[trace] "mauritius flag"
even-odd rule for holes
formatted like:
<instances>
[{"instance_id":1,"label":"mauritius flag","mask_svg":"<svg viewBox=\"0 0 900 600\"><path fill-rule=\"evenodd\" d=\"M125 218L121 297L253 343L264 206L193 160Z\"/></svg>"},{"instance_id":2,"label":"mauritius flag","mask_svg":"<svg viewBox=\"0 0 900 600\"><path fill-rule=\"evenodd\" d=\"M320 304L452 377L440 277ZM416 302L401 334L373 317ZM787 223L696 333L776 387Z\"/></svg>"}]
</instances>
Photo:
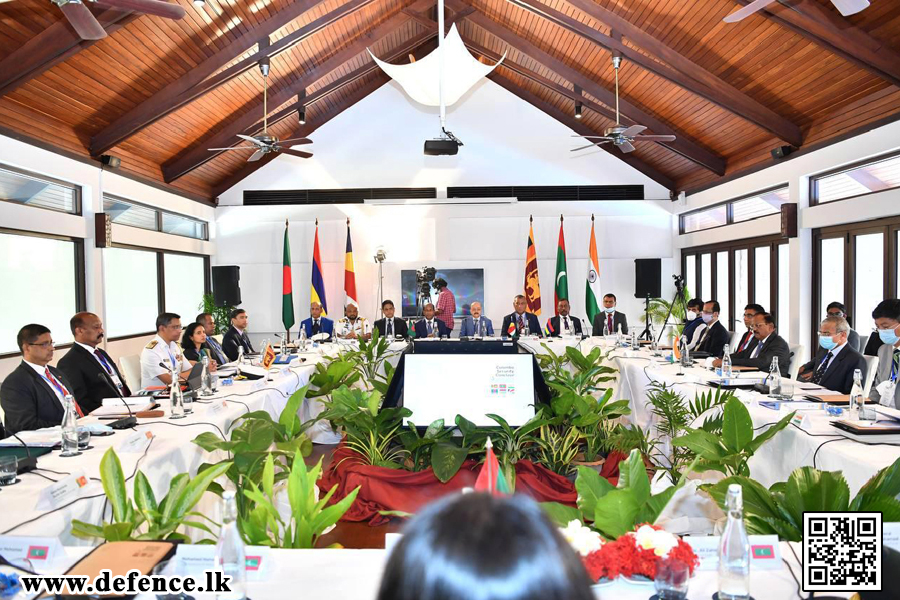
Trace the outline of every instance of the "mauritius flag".
<instances>
[{"instance_id":1,"label":"mauritius flag","mask_svg":"<svg viewBox=\"0 0 900 600\"><path fill-rule=\"evenodd\" d=\"M321 305L323 315L327 315L327 305L325 293L324 280L321 257L320 256L318 240L318 220L316 220L316 229L314 243L311 282L311 302L315 302Z\"/></svg>"},{"instance_id":2,"label":"mauritius flag","mask_svg":"<svg viewBox=\"0 0 900 600\"><path fill-rule=\"evenodd\" d=\"M289 331L291 327L295 324L295 320L292 293L291 255L290 250L288 228L288 221L286 220L283 245L283 274L282 295L283 299L282 312L282 319L285 330Z\"/></svg>"},{"instance_id":3,"label":"mauritius flag","mask_svg":"<svg viewBox=\"0 0 900 600\"><path fill-rule=\"evenodd\" d=\"M485 461L475 483L474 487L475 491L484 491L496 496L512 494L508 483L500 468L498 460L493 452L490 438L487 438L486 445L486 456Z\"/></svg>"}]
</instances>

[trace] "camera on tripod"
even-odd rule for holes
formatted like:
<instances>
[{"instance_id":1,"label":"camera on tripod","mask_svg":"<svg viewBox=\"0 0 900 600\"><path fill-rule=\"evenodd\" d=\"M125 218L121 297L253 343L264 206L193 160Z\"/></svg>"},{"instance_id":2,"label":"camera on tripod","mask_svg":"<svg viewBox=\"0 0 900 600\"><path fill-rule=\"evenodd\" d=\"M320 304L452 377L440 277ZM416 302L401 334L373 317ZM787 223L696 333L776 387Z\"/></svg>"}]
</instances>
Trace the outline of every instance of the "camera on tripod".
<instances>
[{"instance_id":1,"label":"camera on tripod","mask_svg":"<svg viewBox=\"0 0 900 600\"><path fill-rule=\"evenodd\" d=\"M416 271L416 286L420 294L427 297L430 296L432 284L436 278L437 270L433 267L424 267Z\"/></svg>"}]
</instances>

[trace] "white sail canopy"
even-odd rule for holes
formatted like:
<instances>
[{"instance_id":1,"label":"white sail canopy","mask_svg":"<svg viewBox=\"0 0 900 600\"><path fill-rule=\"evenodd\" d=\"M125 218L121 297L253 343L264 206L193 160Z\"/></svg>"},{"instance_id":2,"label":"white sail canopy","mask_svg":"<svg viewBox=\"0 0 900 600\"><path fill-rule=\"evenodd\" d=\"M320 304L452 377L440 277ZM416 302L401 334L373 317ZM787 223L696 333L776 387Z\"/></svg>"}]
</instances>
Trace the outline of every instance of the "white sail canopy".
<instances>
[{"instance_id":1,"label":"white sail canopy","mask_svg":"<svg viewBox=\"0 0 900 600\"><path fill-rule=\"evenodd\" d=\"M444 54L444 75L443 88L444 104L448 106L454 104L476 83L491 72L505 57L505 53L499 62L491 66L483 64L471 55L465 46L454 24L444 39L442 46ZM414 101L427 106L440 106L440 59L438 49L430 53L425 57L407 65L393 65L380 60L367 49L372 57L382 70L401 85L406 92Z\"/></svg>"}]
</instances>

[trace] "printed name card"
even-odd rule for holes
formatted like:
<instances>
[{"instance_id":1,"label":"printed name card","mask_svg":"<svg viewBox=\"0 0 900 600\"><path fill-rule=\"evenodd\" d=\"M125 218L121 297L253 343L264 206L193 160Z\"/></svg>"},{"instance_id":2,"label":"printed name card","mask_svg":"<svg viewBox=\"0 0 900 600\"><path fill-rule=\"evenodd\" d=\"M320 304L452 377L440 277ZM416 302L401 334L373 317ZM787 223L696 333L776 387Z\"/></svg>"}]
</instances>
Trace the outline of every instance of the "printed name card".
<instances>
[{"instance_id":1,"label":"printed name card","mask_svg":"<svg viewBox=\"0 0 900 600\"><path fill-rule=\"evenodd\" d=\"M252 384L251 390L253 391L257 391L265 388L266 386L266 381L265 379L261 379L256 381Z\"/></svg>"},{"instance_id":2,"label":"printed name card","mask_svg":"<svg viewBox=\"0 0 900 600\"><path fill-rule=\"evenodd\" d=\"M59 556L62 548L60 539L53 537L0 536L0 553L7 561L16 562L27 560L38 570L47 565L51 564L55 557Z\"/></svg>"},{"instance_id":3,"label":"printed name card","mask_svg":"<svg viewBox=\"0 0 900 600\"><path fill-rule=\"evenodd\" d=\"M776 535L749 535L751 550L751 570L779 570L784 567L781 558L779 541ZM700 560L699 570L708 571L718 570L718 549L720 541L720 536L687 536L683 539L690 545Z\"/></svg>"},{"instance_id":4,"label":"printed name card","mask_svg":"<svg viewBox=\"0 0 900 600\"><path fill-rule=\"evenodd\" d=\"M43 511L56 509L73 501L80 497L83 489L89 484L89 480L83 469L77 469L73 473L42 489L39 495L35 510Z\"/></svg>"},{"instance_id":5,"label":"printed name card","mask_svg":"<svg viewBox=\"0 0 900 600\"><path fill-rule=\"evenodd\" d=\"M176 554L185 575L200 575L205 570L215 569L215 545L200 545L182 544L177 547ZM247 546L245 550L246 571L248 581L259 581L265 579L271 569L272 560L269 547Z\"/></svg>"},{"instance_id":6,"label":"printed name card","mask_svg":"<svg viewBox=\"0 0 900 600\"><path fill-rule=\"evenodd\" d=\"M207 416L214 416L218 415L228 409L227 401L224 399L216 399L208 406L205 412Z\"/></svg>"},{"instance_id":7,"label":"printed name card","mask_svg":"<svg viewBox=\"0 0 900 600\"><path fill-rule=\"evenodd\" d=\"M137 431L131 434L122 441L116 448L116 453L141 453L145 451L154 437L153 433L148 430L144 431Z\"/></svg>"},{"instance_id":8,"label":"printed name card","mask_svg":"<svg viewBox=\"0 0 900 600\"><path fill-rule=\"evenodd\" d=\"M882 543L887 546L897 551L900 551L900 523L896 522L884 522L882 525L882 530L883 534Z\"/></svg>"}]
</instances>

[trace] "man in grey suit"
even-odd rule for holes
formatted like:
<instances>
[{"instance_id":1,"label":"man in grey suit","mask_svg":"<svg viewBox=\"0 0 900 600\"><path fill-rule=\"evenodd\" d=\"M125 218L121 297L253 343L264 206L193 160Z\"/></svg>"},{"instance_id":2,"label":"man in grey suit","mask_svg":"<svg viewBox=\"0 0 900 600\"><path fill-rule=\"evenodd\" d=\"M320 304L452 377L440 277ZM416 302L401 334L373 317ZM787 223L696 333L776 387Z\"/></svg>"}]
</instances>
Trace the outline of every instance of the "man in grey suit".
<instances>
[{"instance_id":1,"label":"man in grey suit","mask_svg":"<svg viewBox=\"0 0 900 600\"><path fill-rule=\"evenodd\" d=\"M595 316L592 325L592 336L600 336L604 335L604 326L605 324L609 334L613 335L617 333L620 326L623 334L628 334L628 329L627 320L625 314L617 311L616 308L617 300L615 294L609 293L604 296L602 300L604 311Z\"/></svg>"},{"instance_id":2,"label":"man in grey suit","mask_svg":"<svg viewBox=\"0 0 900 600\"><path fill-rule=\"evenodd\" d=\"M764 372L769 370L773 357L778 357L779 370L782 376L787 376L789 371L791 358L790 349L788 343L776 333L776 322L770 313L761 313L754 316L753 320L754 332L757 342L749 356L740 356L740 353L731 353L732 364L736 366L749 366ZM721 366L723 360L717 357L712 364L716 367Z\"/></svg>"},{"instance_id":3,"label":"man in grey suit","mask_svg":"<svg viewBox=\"0 0 900 600\"><path fill-rule=\"evenodd\" d=\"M881 302L875 309L872 314L880 338L883 344L878 350L878 365L869 396L870 401L892 407L900 407L900 385L897 385L900 374L900 299L888 299Z\"/></svg>"},{"instance_id":4,"label":"man in grey suit","mask_svg":"<svg viewBox=\"0 0 900 600\"><path fill-rule=\"evenodd\" d=\"M460 338L464 337L485 336L489 337L494 335L492 321L488 318L482 315L482 307L481 303L476 301L471 303L470 308L471 315L464 318L460 329Z\"/></svg>"}]
</instances>

